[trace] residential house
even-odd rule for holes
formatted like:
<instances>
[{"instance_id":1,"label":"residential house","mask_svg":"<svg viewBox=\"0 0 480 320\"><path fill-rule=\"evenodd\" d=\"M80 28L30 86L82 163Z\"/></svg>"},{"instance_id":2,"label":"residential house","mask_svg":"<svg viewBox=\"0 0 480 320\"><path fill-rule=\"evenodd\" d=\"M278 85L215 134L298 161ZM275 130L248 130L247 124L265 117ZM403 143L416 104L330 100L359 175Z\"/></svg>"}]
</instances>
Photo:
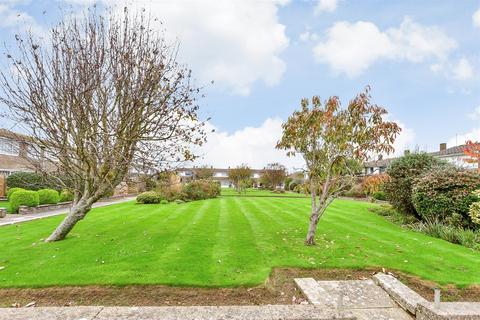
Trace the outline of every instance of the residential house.
<instances>
[{"instance_id":1,"label":"residential house","mask_svg":"<svg viewBox=\"0 0 480 320\"><path fill-rule=\"evenodd\" d=\"M467 157L464 153L465 145L461 145L448 148L446 143L441 143L439 146L439 150L434 152L428 153L433 156L451 163L457 166L472 169L476 168L476 164L466 162ZM390 164L393 161L399 157L397 157L384 159L380 156L377 160L373 161L369 161L364 163L364 174L367 175L380 174L384 172ZM405 149L405 154L409 154L409 151Z\"/></svg>"},{"instance_id":2,"label":"residential house","mask_svg":"<svg viewBox=\"0 0 480 320\"><path fill-rule=\"evenodd\" d=\"M213 168L212 166L213 175L212 179L220 182L222 188L233 187L233 183L229 180L228 176L228 172L230 168L225 169L221 168ZM176 170L181 182L186 182L195 178L195 167L190 168L180 168ZM258 185L263 169L251 169L252 173L251 178L255 184L253 185Z\"/></svg>"},{"instance_id":3,"label":"residential house","mask_svg":"<svg viewBox=\"0 0 480 320\"><path fill-rule=\"evenodd\" d=\"M24 142L24 136L5 129L0 129L0 197L4 197L6 193L6 185L5 183L6 177L15 172L30 172L34 171L30 163L27 161L25 156L29 146Z\"/></svg>"}]
</instances>

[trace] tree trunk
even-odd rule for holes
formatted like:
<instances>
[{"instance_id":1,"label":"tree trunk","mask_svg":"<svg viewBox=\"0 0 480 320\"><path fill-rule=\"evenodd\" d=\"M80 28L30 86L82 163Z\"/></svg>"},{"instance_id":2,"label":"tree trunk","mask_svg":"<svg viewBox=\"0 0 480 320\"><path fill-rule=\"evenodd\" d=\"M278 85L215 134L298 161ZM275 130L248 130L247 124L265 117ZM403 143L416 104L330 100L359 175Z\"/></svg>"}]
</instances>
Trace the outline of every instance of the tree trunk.
<instances>
[{"instance_id":1,"label":"tree trunk","mask_svg":"<svg viewBox=\"0 0 480 320\"><path fill-rule=\"evenodd\" d=\"M68 214L59 226L55 230L45 241L48 242L63 240L74 227L78 221L82 220L85 216L90 210L92 207L83 202L79 202L72 206Z\"/></svg>"},{"instance_id":2,"label":"tree trunk","mask_svg":"<svg viewBox=\"0 0 480 320\"><path fill-rule=\"evenodd\" d=\"M319 216L318 211L317 213L316 210L311 214L310 218L310 222L308 230L307 235L305 242L305 245L315 245L315 235L317 227L318 222L319 220Z\"/></svg>"}]
</instances>

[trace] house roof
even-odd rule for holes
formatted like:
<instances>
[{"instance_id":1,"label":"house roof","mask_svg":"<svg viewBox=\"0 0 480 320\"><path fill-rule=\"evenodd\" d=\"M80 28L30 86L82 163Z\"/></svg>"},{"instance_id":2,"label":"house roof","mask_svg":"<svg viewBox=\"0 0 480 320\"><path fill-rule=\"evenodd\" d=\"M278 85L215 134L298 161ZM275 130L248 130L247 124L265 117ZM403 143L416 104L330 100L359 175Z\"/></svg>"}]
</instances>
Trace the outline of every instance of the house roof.
<instances>
[{"instance_id":1,"label":"house roof","mask_svg":"<svg viewBox=\"0 0 480 320\"><path fill-rule=\"evenodd\" d=\"M460 145L458 146L451 147L441 151L431 152L427 154L429 154L436 157L441 157L439 158L457 155L463 155L464 153L465 145ZM372 161L369 161L364 163L364 167L387 167L394 160L399 158L397 157L393 158L390 158Z\"/></svg>"},{"instance_id":2,"label":"house roof","mask_svg":"<svg viewBox=\"0 0 480 320\"><path fill-rule=\"evenodd\" d=\"M387 159L382 159L373 161L369 161L364 163L364 167L386 167L394 160L399 158L385 158Z\"/></svg>"},{"instance_id":3,"label":"house roof","mask_svg":"<svg viewBox=\"0 0 480 320\"><path fill-rule=\"evenodd\" d=\"M460 146L456 146L448 148L444 150L430 153L428 153L434 156L440 157L460 154L464 154L465 145L458 145Z\"/></svg>"},{"instance_id":4,"label":"house roof","mask_svg":"<svg viewBox=\"0 0 480 320\"><path fill-rule=\"evenodd\" d=\"M0 137L6 138L14 140L19 140L23 141L27 140L31 140L31 138L29 136L22 134L17 133L6 129L0 128Z\"/></svg>"},{"instance_id":5,"label":"house roof","mask_svg":"<svg viewBox=\"0 0 480 320\"><path fill-rule=\"evenodd\" d=\"M228 172L229 169L235 169L233 168L225 168L227 169L221 168L208 168L210 169L215 173L224 172ZM184 167L185 168L177 168L176 171L194 171L197 169L201 169L201 167L192 167L188 168ZM263 173L261 172L265 169L251 169L252 173Z\"/></svg>"}]
</instances>

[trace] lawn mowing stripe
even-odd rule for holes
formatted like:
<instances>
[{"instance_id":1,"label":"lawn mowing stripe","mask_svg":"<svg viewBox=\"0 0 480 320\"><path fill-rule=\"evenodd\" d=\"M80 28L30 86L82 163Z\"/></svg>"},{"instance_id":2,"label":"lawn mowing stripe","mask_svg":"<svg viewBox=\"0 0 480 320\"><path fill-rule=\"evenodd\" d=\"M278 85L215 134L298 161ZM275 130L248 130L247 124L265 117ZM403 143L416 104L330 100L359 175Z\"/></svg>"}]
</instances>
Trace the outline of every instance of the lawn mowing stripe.
<instances>
[{"instance_id":1,"label":"lawn mowing stripe","mask_svg":"<svg viewBox=\"0 0 480 320\"><path fill-rule=\"evenodd\" d=\"M399 246L401 242L401 247L404 249L415 249L417 243L411 243L404 240L411 239L411 235L418 234L419 236L423 235L400 227L386 220L381 221L390 224L398 228L387 229L381 227L373 221L367 221L363 220L362 222L359 222L364 230L361 234L377 241L380 243L391 243L386 239L392 239L397 237ZM333 220L328 222L339 226L338 220L346 222L341 224L344 228L353 229L346 227L351 221L351 220L341 215L335 214L335 222ZM443 252L447 251L450 254L461 256L464 259L469 259L469 255L460 253L454 245L449 248L442 247ZM433 245L429 248L433 249ZM375 221L377 223L380 221ZM333 210L330 212L334 212ZM381 217L377 217L381 219Z\"/></svg>"},{"instance_id":2,"label":"lawn mowing stripe","mask_svg":"<svg viewBox=\"0 0 480 320\"><path fill-rule=\"evenodd\" d=\"M248 219L242 214L241 210L238 206L238 201L237 197L228 202L230 209L227 211L229 219L226 220L227 228L224 232L228 233L229 254L226 261L222 264L220 272L224 273L226 268L230 269L232 274L232 283L237 282L244 284L253 284L251 280L245 282L245 275L256 271L262 273L262 277L267 275L270 269L261 263L263 260L256 259L261 253L258 249L255 239L255 234L250 227Z\"/></svg>"},{"instance_id":3,"label":"lawn mowing stripe","mask_svg":"<svg viewBox=\"0 0 480 320\"><path fill-rule=\"evenodd\" d=\"M289 224L285 221L285 217L282 217L276 214L276 212L272 212L272 207L270 203L264 199L257 199L253 200L252 198L247 198L245 202L247 203L256 210L259 214L263 214L269 217L271 221L275 222L278 225L283 227Z\"/></svg>"},{"instance_id":4,"label":"lawn mowing stripe","mask_svg":"<svg viewBox=\"0 0 480 320\"><path fill-rule=\"evenodd\" d=\"M201 220L206 211L206 209L211 205L211 201L201 201L201 206L194 211L192 216L191 212L182 216L181 217L184 223L181 227L176 229L175 235L165 249L160 258L164 258L169 255L172 254L176 255L178 250L185 240L186 236L195 226L197 222ZM191 209L191 207L187 208L192 204L182 204L185 206L184 210ZM191 215L191 217L187 217Z\"/></svg>"},{"instance_id":5,"label":"lawn mowing stripe","mask_svg":"<svg viewBox=\"0 0 480 320\"><path fill-rule=\"evenodd\" d=\"M259 206L249 201L245 201L246 204L253 204L254 210L251 210L257 219L261 220L264 225L274 227L271 231L271 240L269 243L271 256L269 258L273 266L282 266L288 264L283 261L276 262L279 256L279 252L285 253L290 250L292 253L297 253L297 249L291 250L292 244L293 243L299 244L299 248L303 248L303 239L298 237L298 233L302 231L298 230L298 225L290 223L284 223L284 219L282 222L276 221L272 221L271 215L265 212L271 211L264 208L269 206L268 202ZM272 226L272 222L277 226L277 227ZM291 260L290 256L287 260Z\"/></svg>"},{"instance_id":6,"label":"lawn mowing stripe","mask_svg":"<svg viewBox=\"0 0 480 320\"><path fill-rule=\"evenodd\" d=\"M211 263L215 274L212 284L213 283L218 285L226 276L230 272L230 281L245 284L243 279L245 273L249 274L253 270L259 267L257 259L248 259L253 256L255 257L259 254L254 250L255 244L253 241L253 233L248 227L248 222L237 209L235 197L231 199L221 198L222 208L220 211L219 226L217 233L217 241ZM254 263L254 267L251 267L252 263Z\"/></svg>"},{"instance_id":7,"label":"lawn mowing stripe","mask_svg":"<svg viewBox=\"0 0 480 320\"><path fill-rule=\"evenodd\" d=\"M228 213L230 208L226 206L231 201L224 198L220 198L218 202L220 203L217 218L217 227L215 231L216 242L213 247L212 254L212 260L210 263L211 272L212 276L211 283L217 283L223 275L219 274L218 269L218 263L225 261L229 253L230 249L228 241L229 241L229 230L227 227Z\"/></svg>"},{"instance_id":8,"label":"lawn mowing stripe","mask_svg":"<svg viewBox=\"0 0 480 320\"><path fill-rule=\"evenodd\" d=\"M250 230L255 241L255 246L258 256L262 262L265 262L265 254L263 248L267 245L267 241L262 240L268 233L264 225L259 222L258 218L248 211L241 202L241 201L235 198L235 204L248 223L249 230Z\"/></svg>"},{"instance_id":9,"label":"lawn mowing stripe","mask_svg":"<svg viewBox=\"0 0 480 320\"><path fill-rule=\"evenodd\" d=\"M177 246L179 250L175 251L173 255L169 257L161 255L164 258L169 258L162 261L162 267L172 273L172 279L177 283L196 281L206 282L206 280L212 278L212 271L210 264L213 250L216 243L216 239L215 235L218 229L219 211L219 201L215 200L207 200L208 206L204 206L199 210L201 212L188 230L189 234L178 242ZM207 230L209 232L201 232ZM175 279L180 278L180 280Z\"/></svg>"},{"instance_id":10,"label":"lawn mowing stripe","mask_svg":"<svg viewBox=\"0 0 480 320\"><path fill-rule=\"evenodd\" d=\"M388 251L390 256L395 254L396 244L403 243L400 248L403 252L394 255L399 258L397 258L397 268L404 269L409 269L413 272L414 268L409 265L416 264L421 264L420 262L424 262L423 264L431 265L432 267L450 264L451 259L451 255L445 255L445 252L440 251L436 253L430 249L423 249L424 253L420 254L419 248L412 248L407 245L408 241L404 241L409 239L408 234L403 237L387 238L392 240L389 241L380 239L377 237L372 236L372 232L361 232L362 235L368 236L369 239L374 239L388 248L384 249L393 249ZM378 265L383 265L382 261L386 256L381 252L384 250L379 250L379 246L372 246L371 243L369 247L363 246L362 251L369 256L378 258ZM329 224L337 227L337 230L342 228L358 234L357 230L350 227L347 220L345 223L334 222L332 220ZM409 260L407 258L412 250L417 250L418 254L415 261ZM480 263L477 259L464 257L466 260L470 260L473 265ZM450 253L455 256L464 256L457 251ZM378 229L374 232L382 233L380 229Z\"/></svg>"},{"instance_id":11,"label":"lawn mowing stripe","mask_svg":"<svg viewBox=\"0 0 480 320\"><path fill-rule=\"evenodd\" d=\"M276 209L277 212L282 213L282 215L280 215L283 219L287 220L287 218L292 218L289 220L305 223L309 222L308 221L308 216L306 215L301 215L302 212L299 212L298 208L290 208L290 210L285 208L285 207L279 205L274 201L270 201L272 202L268 202L268 205ZM265 203L261 201L260 201L259 200L260 204ZM298 213L296 213L292 211L296 211Z\"/></svg>"}]
</instances>

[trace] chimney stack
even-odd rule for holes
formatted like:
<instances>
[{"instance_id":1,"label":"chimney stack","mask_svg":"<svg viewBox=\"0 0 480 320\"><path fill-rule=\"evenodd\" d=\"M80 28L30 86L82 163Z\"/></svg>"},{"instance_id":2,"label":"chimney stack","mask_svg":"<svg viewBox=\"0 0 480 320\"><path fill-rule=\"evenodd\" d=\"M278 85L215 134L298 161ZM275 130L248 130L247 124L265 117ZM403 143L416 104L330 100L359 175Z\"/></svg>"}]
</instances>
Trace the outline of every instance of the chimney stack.
<instances>
[{"instance_id":1,"label":"chimney stack","mask_svg":"<svg viewBox=\"0 0 480 320\"><path fill-rule=\"evenodd\" d=\"M440 145L439 150L441 151L445 151L447 148L447 144L445 143L440 143Z\"/></svg>"}]
</instances>

